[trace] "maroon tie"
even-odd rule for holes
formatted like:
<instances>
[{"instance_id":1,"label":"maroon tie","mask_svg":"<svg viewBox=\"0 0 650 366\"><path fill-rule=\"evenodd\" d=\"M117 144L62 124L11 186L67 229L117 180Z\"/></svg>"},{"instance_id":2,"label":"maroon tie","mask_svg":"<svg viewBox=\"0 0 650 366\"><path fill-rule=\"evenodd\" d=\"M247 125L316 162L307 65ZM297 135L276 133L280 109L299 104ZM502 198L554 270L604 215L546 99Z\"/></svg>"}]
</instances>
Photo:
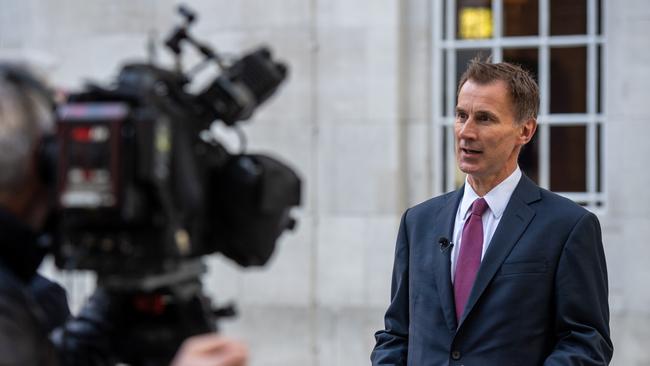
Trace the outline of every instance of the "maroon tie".
<instances>
[{"instance_id":1,"label":"maroon tie","mask_svg":"<svg viewBox=\"0 0 650 366\"><path fill-rule=\"evenodd\" d=\"M483 198L479 198L472 203L470 215L466 221L462 233L460 253L458 257L455 272L454 285L455 308L458 321L460 320L477 274L480 265L483 242L483 231L482 216L488 207L487 203Z\"/></svg>"}]
</instances>

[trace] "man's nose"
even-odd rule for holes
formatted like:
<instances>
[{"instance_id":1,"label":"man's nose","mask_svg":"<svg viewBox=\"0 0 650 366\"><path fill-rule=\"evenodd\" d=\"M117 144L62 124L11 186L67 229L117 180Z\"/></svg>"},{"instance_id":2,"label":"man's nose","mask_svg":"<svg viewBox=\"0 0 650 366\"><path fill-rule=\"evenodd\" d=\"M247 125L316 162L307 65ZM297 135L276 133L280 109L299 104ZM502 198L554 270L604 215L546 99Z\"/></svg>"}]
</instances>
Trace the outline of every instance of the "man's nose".
<instances>
[{"instance_id":1,"label":"man's nose","mask_svg":"<svg viewBox=\"0 0 650 366\"><path fill-rule=\"evenodd\" d=\"M458 136L463 139L475 139L476 137L476 124L473 119L474 118L470 117L459 127Z\"/></svg>"}]
</instances>

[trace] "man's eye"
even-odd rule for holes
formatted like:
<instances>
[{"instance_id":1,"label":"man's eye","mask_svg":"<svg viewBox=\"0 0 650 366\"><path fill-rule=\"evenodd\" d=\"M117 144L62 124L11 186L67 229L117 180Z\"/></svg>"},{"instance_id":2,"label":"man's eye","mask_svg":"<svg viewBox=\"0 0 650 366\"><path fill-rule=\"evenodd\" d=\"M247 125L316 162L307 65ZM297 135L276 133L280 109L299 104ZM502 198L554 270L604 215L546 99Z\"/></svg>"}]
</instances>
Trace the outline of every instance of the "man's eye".
<instances>
[{"instance_id":1,"label":"man's eye","mask_svg":"<svg viewBox=\"0 0 650 366\"><path fill-rule=\"evenodd\" d=\"M456 116L458 119L462 119L463 120L467 119L467 115L466 113L458 112L457 112Z\"/></svg>"}]
</instances>

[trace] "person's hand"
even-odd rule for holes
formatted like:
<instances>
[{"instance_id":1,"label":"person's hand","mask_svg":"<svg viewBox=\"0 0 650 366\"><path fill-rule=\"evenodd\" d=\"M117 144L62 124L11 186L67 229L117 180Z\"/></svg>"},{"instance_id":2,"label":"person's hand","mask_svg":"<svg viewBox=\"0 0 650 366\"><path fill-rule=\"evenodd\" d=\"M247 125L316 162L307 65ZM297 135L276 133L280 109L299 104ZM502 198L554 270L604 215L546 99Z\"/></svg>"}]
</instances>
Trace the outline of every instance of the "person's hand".
<instances>
[{"instance_id":1,"label":"person's hand","mask_svg":"<svg viewBox=\"0 0 650 366\"><path fill-rule=\"evenodd\" d=\"M181 346L170 366L246 366L248 357L248 352L247 348L243 343L215 334L206 334L188 338Z\"/></svg>"}]
</instances>

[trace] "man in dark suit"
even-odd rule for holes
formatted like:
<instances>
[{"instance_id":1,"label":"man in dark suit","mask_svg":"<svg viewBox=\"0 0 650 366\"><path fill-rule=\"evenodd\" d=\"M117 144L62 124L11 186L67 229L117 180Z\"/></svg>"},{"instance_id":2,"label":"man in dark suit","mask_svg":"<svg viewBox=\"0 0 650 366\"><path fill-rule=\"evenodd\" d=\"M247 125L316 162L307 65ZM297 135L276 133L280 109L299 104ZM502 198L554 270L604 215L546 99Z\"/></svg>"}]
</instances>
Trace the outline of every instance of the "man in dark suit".
<instances>
[{"instance_id":1,"label":"man in dark suit","mask_svg":"<svg viewBox=\"0 0 650 366\"><path fill-rule=\"evenodd\" d=\"M467 174L465 185L459 190L434 198L409 209L402 217L396 245L390 304L385 316L385 329L375 333L376 345L371 355L372 365L478 365L608 365L614 350L609 335L609 319L607 273L599 223L596 216L571 201L540 188L520 172L517 161L521 149L535 134L539 100L538 87L529 74L517 66L505 63L493 64L473 59L459 84L455 124L456 158L460 170Z\"/></svg>"}]
</instances>

